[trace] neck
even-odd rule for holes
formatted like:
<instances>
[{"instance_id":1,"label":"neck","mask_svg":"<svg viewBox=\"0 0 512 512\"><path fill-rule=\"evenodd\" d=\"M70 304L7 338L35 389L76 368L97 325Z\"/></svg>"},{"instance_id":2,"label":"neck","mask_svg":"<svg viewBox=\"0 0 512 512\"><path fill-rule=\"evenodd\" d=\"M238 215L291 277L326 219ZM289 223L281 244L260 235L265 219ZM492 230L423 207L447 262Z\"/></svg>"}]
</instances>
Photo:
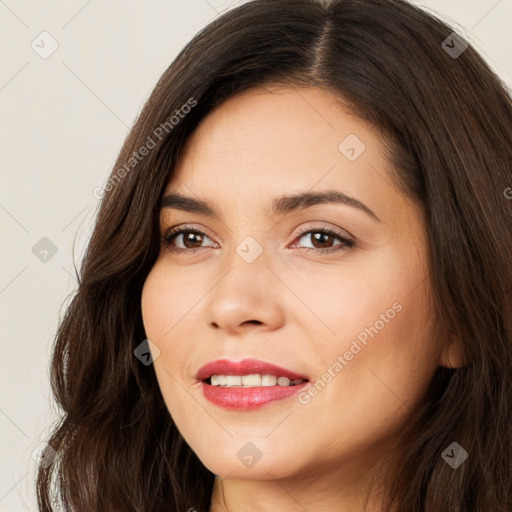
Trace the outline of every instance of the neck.
<instances>
[{"instance_id":1,"label":"neck","mask_svg":"<svg viewBox=\"0 0 512 512\"><path fill-rule=\"evenodd\" d=\"M231 512L243 510L245 512L280 512L284 509L288 512L303 512L307 510L313 512L331 512L335 510L346 512L383 512L383 482L376 481L377 467L370 468L358 473L343 471L333 472L332 465L322 471L309 468L307 474L274 479L271 472L264 471L264 475L259 480L226 479L216 476L212 495L210 512ZM380 474L390 474L382 471L382 465L379 465ZM354 473L360 476L354 478Z\"/></svg>"}]
</instances>

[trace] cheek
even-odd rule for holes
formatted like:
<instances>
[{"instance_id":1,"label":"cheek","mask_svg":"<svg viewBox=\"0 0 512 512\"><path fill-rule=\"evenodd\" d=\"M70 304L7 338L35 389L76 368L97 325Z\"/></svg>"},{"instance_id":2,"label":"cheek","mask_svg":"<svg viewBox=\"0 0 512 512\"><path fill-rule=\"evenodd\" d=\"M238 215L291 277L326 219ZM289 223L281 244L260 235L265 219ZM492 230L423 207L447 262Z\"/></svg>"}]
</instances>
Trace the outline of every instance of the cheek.
<instances>
[{"instance_id":1,"label":"cheek","mask_svg":"<svg viewBox=\"0 0 512 512\"><path fill-rule=\"evenodd\" d=\"M168 313L173 311L172 305L167 303L173 298L166 293L166 278L165 274L159 271L158 262L152 269L146 278L142 291L141 302L142 318L146 334L151 341L156 341L164 336L171 326Z\"/></svg>"},{"instance_id":2,"label":"cheek","mask_svg":"<svg viewBox=\"0 0 512 512\"><path fill-rule=\"evenodd\" d=\"M431 317L433 310L429 291L424 284L427 273L427 266L418 260L417 256L408 260L404 254L398 254L394 251L374 251L354 258L338 268L326 266L313 269L298 266L282 280L293 283L293 293L302 300L294 306L294 321L301 326L301 330L306 333L318 332L323 346L328 354L330 349L348 349L352 340L357 339L363 344L374 337L385 338L384 333L390 334L394 329L412 329L408 336L413 338L413 330L423 332Z\"/></svg>"},{"instance_id":3,"label":"cheek","mask_svg":"<svg viewBox=\"0 0 512 512\"><path fill-rule=\"evenodd\" d=\"M158 260L148 275L143 287L141 299L142 318L146 336L160 349L160 355L155 361L155 370L160 382L165 382L166 387L178 385L171 376L175 377L186 386L195 385L195 373L197 369L197 354L200 347L207 348L206 340L197 336L204 333L205 322L204 313L205 300L215 281L202 270L202 274L190 267L171 265L163 258Z\"/></svg>"},{"instance_id":4,"label":"cheek","mask_svg":"<svg viewBox=\"0 0 512 512\"><path fill-rule=\"evenodd\" d=\"M352 411L354 417L365 418L367 410L382 410L387 407L389 412L417 402L423 397L438 363L440 347L434 329L434 309L426 263L416 256L408 259L403 255L391 254L386 258L378 257L378 264L355 268L347 268L336 275L323 278L319 273L306 275L297 291L297 295L307 297L316 314L316 319L311 315L297 315L296 319L302 332L323 333L314 337L315 342L310 359L319 372L314 377L320 381L317 403L327 407L330 402L333 419L343 411ZM308 346L299 348L307 353Z\"/></svg>"},{"instance_id":5,"label":"cheek","mask_svg":"<svg viewBox=\"0 0 512 512\"><path fill-rule=\"evenodd\" d=\"M208 291L206 280L194 274L192 269L166 265L164 261L159 260L147 276L142 292L141 303L143 321L147 336L156 341L160 340L166 343L173 338L173 333L194 321L195 307Z\"/></svg>"},{"instance_id":6,"label":"cheek","mask_svg":"<svg viewBox=\"0 0 512 512\"><path fill-rule=\"evenodd\" d=\"M389 304L384 300L384 308L378 306L370 316L372 320L362 326L348 316L343 318L347 321L336 324L340 331L348 334L336 337L336 342L324 340L322 345L316 349L321 368L309 390L298 397L303 406L294 417L297 422L305 425L312 418L324 426L324 440L318 439L314 441L327 449L348 455L375 449L380 443L394 438L400 430L406 426L415 405L422 401L436 367L434 344L429 331L429 316L418 305L423 302L422 292L401 297L399 306L396 302L391 304L393 313L388 312L387 323L379 317L379 313L386 313ZM304 445L311 440L303 439Z\"/></svg>"},{"instance_id":7,"label":"cheek","mask_svg":"<svg viewBox=\"0 0 512 512\"><path fill-rule=\"evenodd\" d=\"M430 303L428 291L422 285L411 292L410 287L396 288L391 292L389 288L365 300L351 302L346 312L338 316L336 341L324 342L321 347L324 372L316 378L326 383L322 398L317 401L319 415L325 410L333 422L342 417L349 421L355 436L367 433L378 425L382 432L391 431L407 419L414 405L422 400L436 368L439 354L432 319L433 310ZM368 411L372 412L372 424L368 423Z\"/></svg>"},{"instance_id":8,"label":"cheek","mask_svg":"<svg viewBox=\"0 0 512 512\"><path fill-rule=\"evenodd\" d=\"M179 391L176 379L183 381L182 375L185 370L187 376L192 376L192 369L187 367L193 348L188 340L194 340L193 332L197 330L199 320L196 316L194 304L198 302L201 292L197 287L197 280L188 278L186 272L178 272L157 261L155 265L147 277L142 291L141 304L143 322L146 335L158 348L160 352L154 363L155 372L164 397L174 396Z\"/></svg>"},{"instance_id":9,"label":"cheek","mask_svg":"<svg viewBox=\"0 0 512 512\"><path fill-rule=\"evenodd\" d=\"M179 272L157 261L145 281L141 299L142 317L146 335L160 350L159 357L154 360L154 371L167 408L178 427L182 424L193 424L201 418L201 411L191 405L190 396L192 380L183 379L183 371L192 378L192 369L187 366L194 348L185 340L195 338L190 333L197 329L199 319L195 317L193 307L201 295L201 290L192 284L198 280L191 279L183 269Z\"/></svg>"}]
</instances>

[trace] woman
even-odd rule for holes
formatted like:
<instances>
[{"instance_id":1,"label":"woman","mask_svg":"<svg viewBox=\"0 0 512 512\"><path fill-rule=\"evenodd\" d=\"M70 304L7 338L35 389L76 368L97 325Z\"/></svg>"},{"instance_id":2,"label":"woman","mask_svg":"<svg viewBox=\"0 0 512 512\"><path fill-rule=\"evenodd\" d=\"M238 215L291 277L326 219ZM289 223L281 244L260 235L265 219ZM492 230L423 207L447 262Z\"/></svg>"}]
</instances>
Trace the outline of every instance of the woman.
<instances>
[{"instance_id":1,"label":"woman","mask_svg":"<svg viewBox=\"0 0 512 512\"><path fill-rule=\"evenodd\" d=\"M79 289L59 329L52 364L52 387L65 415L48 442L57 455L52 465L40 469L38 481L40 511L49 511L52 493L72 511L119 511L344 510L381 512L504 511L512 510L512 294L511 165L512 105L509 91L472 48L441 21L402 0L254 0L220 16L189 43L161 78L126 140L106 187L97 223L81 268Z\"/></svg>"}]
</instances>

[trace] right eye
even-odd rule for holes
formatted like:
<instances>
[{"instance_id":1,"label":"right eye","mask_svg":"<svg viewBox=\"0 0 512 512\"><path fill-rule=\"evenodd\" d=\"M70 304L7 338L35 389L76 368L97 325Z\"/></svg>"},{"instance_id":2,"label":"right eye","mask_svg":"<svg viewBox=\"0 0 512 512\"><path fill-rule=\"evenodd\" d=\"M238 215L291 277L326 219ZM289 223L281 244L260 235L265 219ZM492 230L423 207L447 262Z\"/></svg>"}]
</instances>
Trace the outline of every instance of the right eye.
<instances>
[{"instance_id":1,"label":"right eye","mask_svg":"<svg viewBox=\"0 0 512 512\"><path fill-rule=\"evenodd\" d=\"M166 248L172 251L179 252L192 252L198 249L201 249L205 247L212 247L216 245L209 237L197 229L185 228L174 228L162 236L162 241ZM208 245L201 245L208 240L212 243Z\"/></svg>"}]
</instances>

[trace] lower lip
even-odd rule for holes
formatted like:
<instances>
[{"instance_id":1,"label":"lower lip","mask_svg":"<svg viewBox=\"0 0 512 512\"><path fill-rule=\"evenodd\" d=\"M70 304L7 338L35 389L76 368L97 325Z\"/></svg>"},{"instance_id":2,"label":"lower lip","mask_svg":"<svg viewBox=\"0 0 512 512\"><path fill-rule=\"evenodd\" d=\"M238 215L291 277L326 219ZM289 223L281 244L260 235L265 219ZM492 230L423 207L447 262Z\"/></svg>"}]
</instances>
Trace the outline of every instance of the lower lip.
<instances>
[{"instance_id":1,"label":"lower lip","mask_svg":"<svg viewBox=\"0 0 512 512\"><path fill-rule=\"evenodd\" d=\"M243 387L234 387L212 386L203 382L202 385L203 394L205 398L216 405L227 409L240 410L249 410L257 408L273 402L289 398L301 391L309 382L304 382L300 384L292 386L283 386Z\"/></svg>"}]
</instances>

